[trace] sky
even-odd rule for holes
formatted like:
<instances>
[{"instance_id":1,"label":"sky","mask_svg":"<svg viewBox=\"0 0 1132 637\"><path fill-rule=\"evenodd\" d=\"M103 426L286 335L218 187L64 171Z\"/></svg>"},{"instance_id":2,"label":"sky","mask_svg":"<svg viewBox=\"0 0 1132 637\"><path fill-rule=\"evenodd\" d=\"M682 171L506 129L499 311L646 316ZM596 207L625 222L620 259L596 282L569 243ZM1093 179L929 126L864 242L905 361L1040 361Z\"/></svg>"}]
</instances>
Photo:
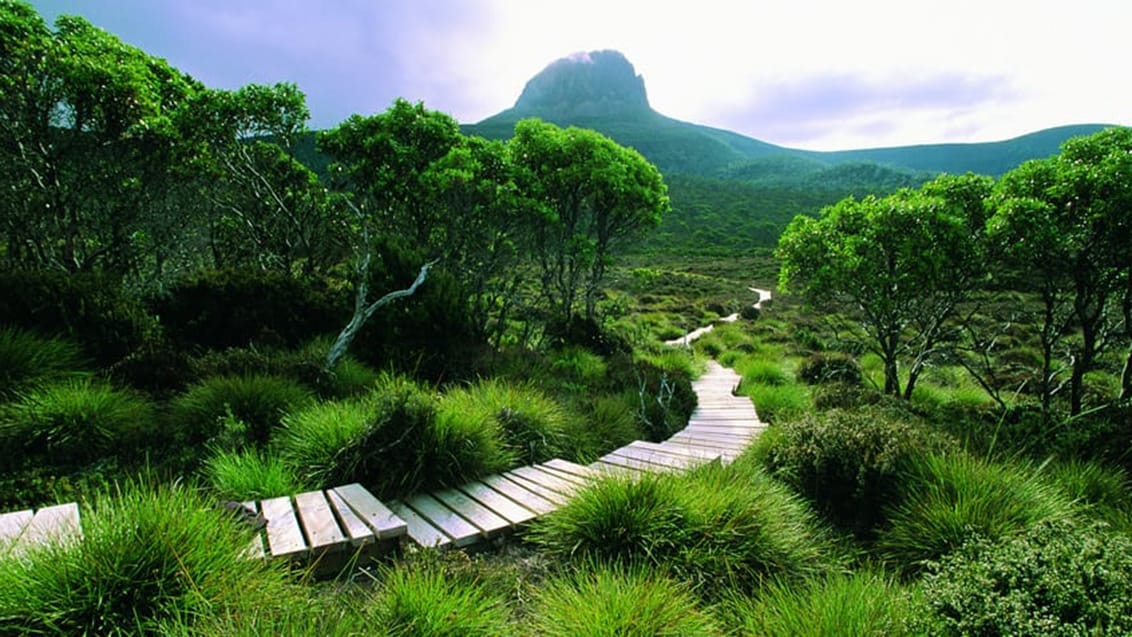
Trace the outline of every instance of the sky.
<instances>
[{"instance_id":1,"label":"sky","mask_svg":"<svg viewBox=\"0 0 1132 637\"><path fill-rule=\"evenodd\" d=\"M462 123L474 123L513 105L528 80L553 61L579 51L621 50L643 77L652 108L670 117L729 130L780 145L819 151L931 143L996 141L1055 126L1084 123L1132 124L1132 87L1127 66L1132 59L1131 1L1105 0L659 0L36 0L31 2L50 22L60 13L76 14L213 87L234 89L249 83L295 82L306 95L314 129L330 128L350 115L380 113L398 96L450 114Z\"/></svg>"}]
</instances>

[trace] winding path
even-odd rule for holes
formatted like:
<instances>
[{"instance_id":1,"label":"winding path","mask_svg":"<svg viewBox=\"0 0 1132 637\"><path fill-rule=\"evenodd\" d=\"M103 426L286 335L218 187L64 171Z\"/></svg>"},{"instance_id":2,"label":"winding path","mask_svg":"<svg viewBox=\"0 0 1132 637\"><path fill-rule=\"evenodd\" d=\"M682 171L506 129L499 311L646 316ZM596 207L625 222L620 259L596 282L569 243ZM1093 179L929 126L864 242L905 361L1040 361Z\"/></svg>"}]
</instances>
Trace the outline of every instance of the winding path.
<instances>
[{"instance_id":1,"label":"winding path","mask_svg":"<svg viewBox=\"0 0 1132 637\"><path fill-rule=\"evenodd\" d=\"M706 334L712 331L717 323L729 323L737 321L740 317L740 313L735 313L719 319L714 323L696 329L681 337L665 341L665 344L669 346L681 346L688 347L694 341ZM769 290L751 287L747 288L758 295L758 301L751 306L758 309L763 309L763 304L771 299L772 292Z\"/></svg>"}]
</instances>

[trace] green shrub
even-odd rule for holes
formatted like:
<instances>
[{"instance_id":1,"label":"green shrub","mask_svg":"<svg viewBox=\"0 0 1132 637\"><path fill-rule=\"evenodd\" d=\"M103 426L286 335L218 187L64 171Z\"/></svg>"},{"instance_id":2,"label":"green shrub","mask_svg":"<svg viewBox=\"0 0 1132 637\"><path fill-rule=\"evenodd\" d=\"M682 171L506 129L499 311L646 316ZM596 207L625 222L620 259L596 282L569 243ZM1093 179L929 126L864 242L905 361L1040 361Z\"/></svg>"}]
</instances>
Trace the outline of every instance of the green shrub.
<instances>
[{"instance_id":1,"label":"green shrub","mask_svg":"<svg viewBox=\"0 0 1132 637\"><path fill-rule=\"evenodd\" d=\"M876 404L884 400L884 396L874 389L857 384L851 384L834 382L812 386L811 391L812 401L815 409L821 410L838 409L846 409Z\"/></svg>"},{"instance_id":2,"label":"green shrub","mask_svg":"<svg viewBox=\"0 0 1132 637\"><path fill-rule=\"evenodd\" d=\"M438 404L438 420L444 422L468 421L466 426L501 432L509 455L524 464L538 463L561 455L567 444L567 415L560 405L529 384L518 384L497 380L483 380L468 386L447 391Z\"/></svg>"},{"instance_id":3,"label":"green shrub","mask_svg":"<svg viewBox=\"0 0 1132 637\"><path fill-rule=\"evenodd\" d=\"M893 636L914 634L906 627L911 611L907 595L897 583L887 577L863 571L849 575L830 575L805 584L790 581L773 583L755 596L733 596L717 613L734 626L736 634L776 637L841 636Z\"/></svg>"},{"instance_id":4,"label":"green shrub","mask_svg":"<svg viewBox=\"0 0 1132 637\"><path fill-rule=\"evenodd\" d=\"M650 359L633 362L627 357L618 357L611 361L611 375L614 379L613 386L628 391L634 391L637 395L637 418L641 428L651 441L665 440L677 431L685 427L692 412L697 404L697 397L691 385L691 376L682 368L667 368L659 366ZM686 367L691 365L689 354L670 348L670 356L661 357L660 361L679 360Z\"/></svg>"},{"instance_id":5,"label":"green shrub","mask_svg":"<svg viewBox=\"0 0 1132 637\"><path fill-rule=\"evenodd\" d=\"M393 636L433 636L437 637L510 635L510 612L502 600L492 595L478 582L461 578L450 578L437 568L400 566L396 568L386 568L381 572L379 588L366 612L373 625L381 627L382 634Z\"/></svg>"},{"instance_id":6,"label":"green shrub","mask_svg":"<svg viewBox=\"0 0 1132 637\"><path fill-rule=\"evenodd\" d=\"M770 474L788 484L807 499L837 527L851 531L859 537L868 537L882 520L882 511L897 495L903 475L913 460L929 452L955 448L951 441L912 421L908 414L893 410L868 408L852 411L835 410L810 414L776 424L769 436L764 434L757 442L757 454Z\"/></svg>"},{"instance_id":7,"label":"green shrub","mask_svg":"<svg viewBox=\"0 0 1132 637\"><path fill-rule=\"evenodd\" d=\"M919 634L948 635L1016 635L1021 636L1132 635L1132 541L1126 535L1109 532L1102 527L1083 528L1064 522L1037 525L1022 535L995 541L985 538L974 539L960 551L947 555L926 574L915 628Z\"/></svg>"},{"instance_id":8,"label":"green shrub","mask_svg":"<svg viewBox=\"0 0 1132 637\"><path fill-rule=\"evenodd\" d=\"M201 617L247 612L267 603L285 589L286 577L282 563L247 559L244 554L252 537L250 529L243 528L222 509L202 499L193 489L180 485L150 487L128 484L119 493L98 497L91 508L83 511L83 540L64 546L53 545L30 552L22 559L0 559L0 634L76 634L109 635L158 634L161 623L177 617L189 622Z\"/></svg>"},{"instance_id":9,"label":"green shrub","mask_svg":"<svg viewBox=\"0 0 1132 637\"><path fill-rule=\"evenodd\" d=\"M236 451L220 449L205 461L204 473L209 484L220 498L235 501L256 500L299 493L308 490L307 486L302 484L294 474L290 467L275 455L253 449Z\"/></svg>"},{"instance_id":10,"label":"green shrub","mask_svg":"<svg viewBox=\"0 0 1132 637\"><path fill-rule=\"evenodd\" d=\"M879 534L878 545L884 555L902 569L916 571L928 561L937 559L955 550L977 534L995 542L1028 531L1038 523L1070 519L1075 515L1074 506L1063 490L1029 466L1010 463L994 463L957 453L946 455L931 455L916 459L910 470L905 473L899 499L887 513L889 526Z\"/></svg>"},{"instance_id":11,"label":"green shrub","mask_svg":"<svg viewBox=\"0 0 1132 637\"><path fill-rule=\"evenodd\" d=\"M239 446L243 441L262 446L269 440L284 414L301 407L312 400L312 393L301 384L285 378L262 375L212 376L191 387L171 402L171 416L178 429L178 436L192 444L213 439L221 433L235 434L236 440L225 440L220 443ZM222 432L226 416L231 416L248 426L241 441L238 432Z\"/></svg>"},{"instance_id":12,"label":"green shrub","mask_svg":"<svg viewBox=\"0 0 1132 637\"><path fill-rule=\"evenodd\" d=\"M150 402L141 396L128 390L119 390L101 382L80 379L60 382L31 390L0 412L0 449L16 451L31 456L38 462L60 467L72 467L86 464L105 457L137 453L141 444L157 442L158 436L154 423L154 411Z\"/></svg>"},{"instance_id":13,"label":"green shrub","mask_svg":"<svg viewBox=\"0 0 1132 637\"><path fill-rule=\"evenodd\" d=\"M797 372L798 379L808 384L814 385L828 383L843 383L853 385L861 384L862 378L862 369L853 358L847 354L836 352L817 352L809 356L801 363Z\"/></svg>"},{"instance_id":14,"label":"green shrub","mask_svg":"<svg viewBox=\"0 0 1132 637\"><path fill-rule=\"evenodd\" d=\"M662 567L699 587L705 594L714 594L730 586L752 589L764 576L803 577L835 568L840 561L806 504L750 463L726 467L708 466L684 476L610 477L580 492L562 508L537 522L530 537L557 559L592 559L602 563L655 565Z\"/></svg>"},{"instance_id":15,"label":"green shrub","mask_svg":"<svg viewBox=\"0 0 1132 637\"><path fill-rule=\"evenodd\" d=\"M708 616L699 609L695 597L686 586L645 569L598 568L575 571L552 579L538 591L531 620L533 634L564 637L610 635L630 637L722 635L721 631Z\"/></svg>"},{"instance_id":16,"label":"green shrub","mask_svg":"<svg viewBox=\"0 0 1132 637\"><path fill-rule=\"evenodd\" d=\"M738 363L736 370L741 376L745 384L757 384L771 386L781 386L786 385L791 381L778 361L768 360L761 357L750 357Z\"/></svg>"},{"instance_id":17,"label":"green shrub","mask_svg":"<svg viewBox=\"0 0 1132 637\"><path fill-rule=\"evenodd\" d=\"M578 384L584 388L595 388L604 384L608 369L608 365L602 356L580 346L568 346L551 353L551 371L559 381Z\"/></svg>"},{"instance_id":18,"label":"green shrub","mask_svg":"<svg viewBox=\"0 0 1132 637\"><path fill-rule=\"evenodd\" d=\"M588 462L612 449L618 448L636 440L644 438L645 434L639 426L636 413L639 397L635 392L625 392L619 395L606 394L594 396L590 404L590 409L582 415L575 415L567 419L565 449L567 458Z\"/></svg>"},{"instance_id":19,"label":"green shrub","mask_svg":"<svg viewBox=\"0 0 1132 637\"><path fill-rule=\"evenodd\" d=\"M75 376L81 376L84 362L80 347L67 340L41 337L30 331L15 327L1 327L0 332L0 400L13 398L20 392L41 384Z\"/></svg>"},{"instance_id":20,"label":"green shrub","mask_svg":"<svg viewBox=\"0 0 1132 637\"><path fill-rule=\"evenodd\" d=\"M751 398L756 407L757 412L761 420L768 423L775 423L798 416L809 411L812 403L808 388L797 384L776 385L752 384L741 383L739 393Z\"/></svg>"}]
</instances>

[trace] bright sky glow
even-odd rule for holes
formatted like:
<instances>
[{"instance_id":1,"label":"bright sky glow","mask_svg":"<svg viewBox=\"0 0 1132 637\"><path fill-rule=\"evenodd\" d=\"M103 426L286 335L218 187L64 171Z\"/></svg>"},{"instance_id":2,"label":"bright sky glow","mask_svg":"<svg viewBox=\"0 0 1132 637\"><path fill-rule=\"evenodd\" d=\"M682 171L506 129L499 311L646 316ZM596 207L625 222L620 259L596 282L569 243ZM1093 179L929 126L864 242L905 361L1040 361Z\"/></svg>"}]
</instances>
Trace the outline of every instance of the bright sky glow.
<instances>
[{"instance_id":1,"label":"bright sky glow","mask_svg":"<svg viewBox=\"0 0 1132 637\"><path fill-rule=\"evenodd\" d=\"M352 113L380 113L399 95L449 113L462 122L475 122L513 105L526 81L552 61L578 51L616 49L624 53L644 78L652 107L670 117L731 130L780 145L819 150L1003 139L1058 125L1082 123L1132 124L1132 86L1126 68L1132 57L1132 4L1124 0L854 0L702 0L672 3L628 0L161 0L36 0L32 4L51 21L58 13L76 13L214 87L234 88L252 82L294 81L307 95L315 128L329 128Z\"/></svg>"}]
</instances>

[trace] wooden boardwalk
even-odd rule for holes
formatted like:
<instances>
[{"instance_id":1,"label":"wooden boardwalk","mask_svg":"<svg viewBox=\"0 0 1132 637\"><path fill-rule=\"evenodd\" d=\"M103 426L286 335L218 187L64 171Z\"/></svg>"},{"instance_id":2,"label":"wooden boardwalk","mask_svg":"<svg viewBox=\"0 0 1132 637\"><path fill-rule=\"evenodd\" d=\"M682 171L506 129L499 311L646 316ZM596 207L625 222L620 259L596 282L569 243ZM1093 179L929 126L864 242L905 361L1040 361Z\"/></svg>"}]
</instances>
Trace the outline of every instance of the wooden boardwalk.
<instances>
[{"instance_id":1,"label":"wooden boardwalk","mask_svg":"<svg viewBox=\"0 0 1132 637\"><path fill-rule=\"evenodd\" d=\"M242 504L251 516L260 520L264 528L248 550L249 557L274 557L313 567L319 572L333 572L355 557L376 555L395 550L404 538L425 547L465 547L501 536L564 505L579 490L602 475L684 471L707 462L729 463L740 454L764 428L750 399L732 394L741 377L711 360L706 373L692 384L699 402L686 427L663 442L636 441L608 453L587 466L557 459L474 480L462 485L383 504L358 483ZM81 538L78 505L73 503L0 515L0 558L47 541L72 541Z\"/></svg>"}]
</instances>

